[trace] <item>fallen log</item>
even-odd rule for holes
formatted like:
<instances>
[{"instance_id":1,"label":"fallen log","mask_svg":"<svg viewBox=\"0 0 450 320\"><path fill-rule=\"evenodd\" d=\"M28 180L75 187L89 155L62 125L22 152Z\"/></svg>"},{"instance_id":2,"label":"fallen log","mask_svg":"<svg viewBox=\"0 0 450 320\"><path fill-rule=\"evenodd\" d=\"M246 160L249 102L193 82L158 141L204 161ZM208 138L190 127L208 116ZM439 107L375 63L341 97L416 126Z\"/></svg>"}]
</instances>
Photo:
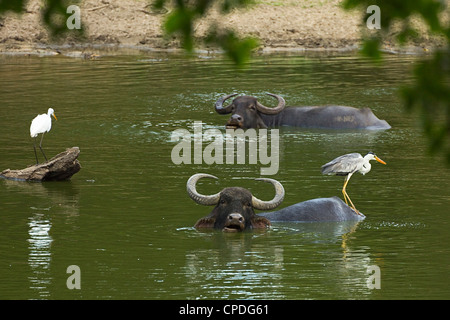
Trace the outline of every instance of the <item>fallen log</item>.
<instances>
[{"instance_id":1,"label":"fallen log","mask_svg":"<svg viewBox=\"0 0 450 320\"><path fill-rule=\"evenodd\" d=\"M72 147L50 159L50 160L44 163L33 165L21 170L14 170L6 169L0 173L0 178L23 181L55 181L68 180L81 169L81 165L77 159L79 155L80 151L78 147Z\"/></svg>"}]
</instances>

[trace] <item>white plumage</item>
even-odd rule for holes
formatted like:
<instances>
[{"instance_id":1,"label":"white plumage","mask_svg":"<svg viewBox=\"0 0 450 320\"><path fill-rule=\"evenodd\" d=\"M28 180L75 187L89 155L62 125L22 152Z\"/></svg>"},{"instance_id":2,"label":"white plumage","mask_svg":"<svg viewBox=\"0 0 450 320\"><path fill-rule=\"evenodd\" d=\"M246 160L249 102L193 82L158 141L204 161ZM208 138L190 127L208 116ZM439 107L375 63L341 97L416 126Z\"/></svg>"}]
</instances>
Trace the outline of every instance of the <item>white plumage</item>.
<instances>
[{"instance_id":1,"label":"white plumage","mask_svg":"<svg viewBox=\"0 0 450 320\"><path fill-rule=\"evenodd\" d=\"M30 136L35 139L38 135L42 133L42 136L39 147L44 156L47 162L47 160L45 154L42 149L42 143L43 137L45 132L49 132L51 129L52 123L51 116L53 116L57 121L57 119L52 108L49 108L47 114L41 114L35 117L32 121L30 127ZM34 149L36 158L36 162L39 163L36 151L36 143L34 143Z\"/></svg>"},{"instance_id":2,"label":"white plumage","mask_svg":"<svg viewBox=\"0 0 450 320\"><path fill-rule=\"evenodd\" d=\"M49 108L47 114L41 114L35 117L32 121L30 128L30 134L32 138L36 138L38 134L50 131L52 122L51 123L51 118L52 114L56 119L53 108Z\"/></svg>"}]
</instances>

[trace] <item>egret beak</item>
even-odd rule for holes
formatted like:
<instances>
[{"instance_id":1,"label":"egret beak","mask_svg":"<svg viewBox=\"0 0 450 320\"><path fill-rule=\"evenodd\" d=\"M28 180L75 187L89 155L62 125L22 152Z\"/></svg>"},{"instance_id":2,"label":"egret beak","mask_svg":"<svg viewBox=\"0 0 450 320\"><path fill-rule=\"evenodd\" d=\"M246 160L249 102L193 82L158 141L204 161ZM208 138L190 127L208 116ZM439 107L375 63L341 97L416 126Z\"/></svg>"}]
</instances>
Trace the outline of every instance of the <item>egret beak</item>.
<instances>
[{"instance_id":1,"label":"egret beak","mask_svg":"<svg viewBox=\"0 0 450 320\"><path fill-rule=\"evenodd\" d=\"M56 120L57 120L57 116L56 118L55 114L52 114L52 115L55 119Z\"/></svg>"},{"instance_id":2,"label":"egret beak","mask_svg":"<svg viewBox=\"0 0 450 320\"><path fill-rule=\"evenodd\" d=\"M386 162L385 162L381 159L376 156L375 155L375 160L385 165L386 165Z\"/></svg>"}]
</instances>

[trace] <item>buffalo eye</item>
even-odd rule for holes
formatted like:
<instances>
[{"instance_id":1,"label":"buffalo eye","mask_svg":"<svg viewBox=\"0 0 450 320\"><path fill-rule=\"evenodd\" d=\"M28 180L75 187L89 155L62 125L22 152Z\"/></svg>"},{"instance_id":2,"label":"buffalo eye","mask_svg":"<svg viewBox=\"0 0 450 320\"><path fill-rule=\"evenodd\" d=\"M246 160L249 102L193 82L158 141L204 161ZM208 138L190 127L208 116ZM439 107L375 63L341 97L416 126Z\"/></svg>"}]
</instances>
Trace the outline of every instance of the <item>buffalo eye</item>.
<instances>
[{"instance_id":1,"label":"buffalo eye","mask_svg":"<svg viewBox=\"0 0 450 320\"><path fill-rule=\"evenodd\" d=\"M253 105L252 104L249 108L250 110L255 111L256 109L257 108Z\"/></svg>"},{"instance_id":2,"label":"buffalo eye","mask_svg":"<svg viewBox=\"0 0 450 320\"><path fill-rule=\"evenodd\" d=\"M223 199L222 199L218 202L221 204L225 204L227 202Z\"/></svg>"}]
</instances>

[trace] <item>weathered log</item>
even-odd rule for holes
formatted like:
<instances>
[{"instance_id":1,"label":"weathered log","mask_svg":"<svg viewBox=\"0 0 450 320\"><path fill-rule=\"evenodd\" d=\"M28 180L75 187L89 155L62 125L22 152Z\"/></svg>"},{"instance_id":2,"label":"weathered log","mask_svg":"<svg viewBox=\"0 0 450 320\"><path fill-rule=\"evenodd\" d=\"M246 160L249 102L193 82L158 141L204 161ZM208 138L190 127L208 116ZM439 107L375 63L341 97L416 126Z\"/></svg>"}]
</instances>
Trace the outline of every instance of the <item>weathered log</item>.
<instances>
[{"instance_id":1,"label":"weathered log","mask_svg":"<svg viewBox=\"0 0 450 320\"><path fill-rule=\"evenodd\" d=\"M81 169L81 165L77 159L79 155L80 151L78 147L72 147L61 153L44 163L33 165L21 170L14 170L6 169L0 173L0 177L3 178L22 181L53 181L68 180Z\"/></svg>"}]
</instances>

